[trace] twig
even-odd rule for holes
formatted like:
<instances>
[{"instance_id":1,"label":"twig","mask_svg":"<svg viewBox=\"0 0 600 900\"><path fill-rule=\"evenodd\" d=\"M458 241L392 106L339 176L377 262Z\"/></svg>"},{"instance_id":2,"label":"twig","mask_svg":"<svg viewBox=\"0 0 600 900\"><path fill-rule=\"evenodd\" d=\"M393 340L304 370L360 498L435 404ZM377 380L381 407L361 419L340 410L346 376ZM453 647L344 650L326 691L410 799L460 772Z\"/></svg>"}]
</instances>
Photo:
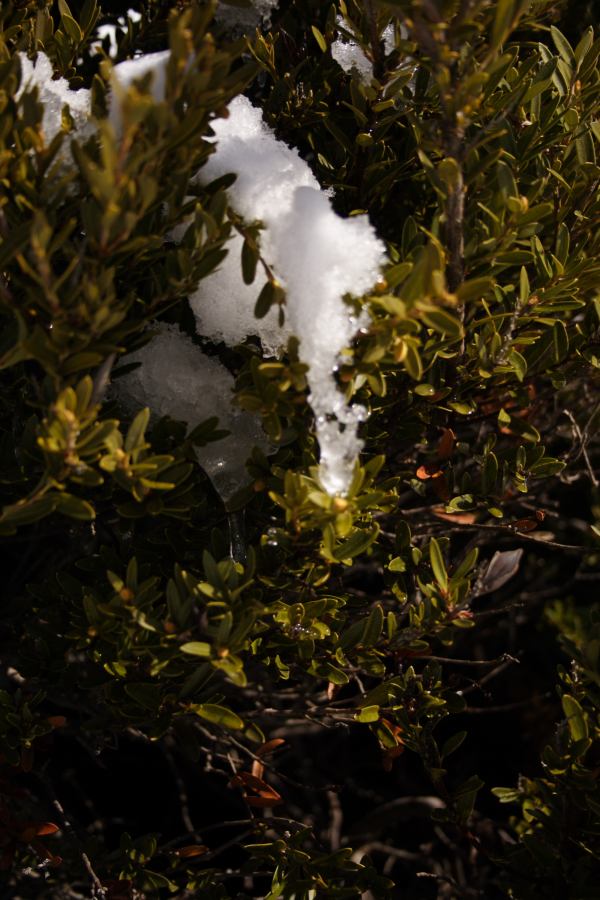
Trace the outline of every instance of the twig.
<instances>
[{"instance_id":1,"label":"twig","mask_svg":"<svg viewBox=\"0 0 600 900\"><path fill-rule=\"evenodd\" d=\"M93 389L90 403L93 405L100 403L104 397L110 381L110 374L116 360L117 354L113 352L105 359L96 371L93 381Z\"/></svg>"},{"instance_id":2,"label":"twig","mask_svg":"<svg viewBox=\"0 0 600 900\"><path fill-rule=\"evenodd\" d=\"M163 744L161 748L177 788L179 803L179 809L181 820L188 834L195 833L195 827L191 819L189 808L189 804L186 787L177 766L170 749Z\"/></svg>"},{"instance_id":3,"label":"twig","mask_svg":"<svg viewBox=\"0 0 600 900\"><path fill-rule=\"evenodd\" d=\"M565 408L562 413L567 416L571 422L572 428L580 444L580 450L574 458L576 461L580 455L583 455L588 473L593 486L597 488L600 483L596 476L587 450L588 436L583 434L573 414ZM594 418L592 414L590 421Z\"/></svg>"},{"instance_id":4,"label":"twig","mask_svg":"<svg viewBox=\"0 0 600 900\"><path fill-rule=\"evenodd\" d=\"M63 829L70 836L77 847L82 861L92 884L92 898L97 898L97 900L105 900L107 893L100 879L96 873L88 856L82 847L81 842L73 826L67 817L62 805L56 796L53 790L48 784L44 783L45 789L50 792L52 805L56 811Z\"/></svg>"},{"instance_id":5,"label":"twig","mask_svg":"<svg viewBox=\"0 0 600 900\"><path fill-rule=\"evenodd\" d=\"M327 796L329 802L330 814L329 841L332 853L336 851L341 847L341 831L343 823L343 813L338 794L335 791L329 790Z\"/></svg>"},{"instance_id":6,"label":"twig","mask_svg":"<svg viewBox=\"0 0 600 900\"><path fill-rule=\"evenodd\" d=\"M495 665L499 663L503 663L510 662L519 663L519 660L507 654L504 654L500 657L493 660L474 660L460 659L448 657L443 657L431 655L425 656L419 656L419 659L438 661L444 663L469 666L480 666Z\"/></svg>"}]
</instances>

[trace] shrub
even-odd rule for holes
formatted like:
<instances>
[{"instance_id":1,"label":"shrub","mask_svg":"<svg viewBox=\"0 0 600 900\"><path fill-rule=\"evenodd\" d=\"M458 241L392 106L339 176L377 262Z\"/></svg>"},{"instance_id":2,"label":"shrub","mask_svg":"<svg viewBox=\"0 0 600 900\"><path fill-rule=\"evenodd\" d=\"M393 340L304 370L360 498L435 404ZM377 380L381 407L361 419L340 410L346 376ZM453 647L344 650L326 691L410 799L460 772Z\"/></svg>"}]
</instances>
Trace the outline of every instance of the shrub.
<instances>
[{"instance_id":1,"label":"shrub","mask_svg":"<svg viewBox=\"0 0 600 900\"><path fill-rule=\"evenodd\" d=\"M10 897L184 898L447 897L596 897L599 868L600 637L594 587L599 553L597 442L600 298L599 40L585 20L558 6L537 0L272 2L139 2L124 16L120 4L13 1L0 9L0 313L3 600L0 711L0 858Z\"/></svg>"}]
</instances>

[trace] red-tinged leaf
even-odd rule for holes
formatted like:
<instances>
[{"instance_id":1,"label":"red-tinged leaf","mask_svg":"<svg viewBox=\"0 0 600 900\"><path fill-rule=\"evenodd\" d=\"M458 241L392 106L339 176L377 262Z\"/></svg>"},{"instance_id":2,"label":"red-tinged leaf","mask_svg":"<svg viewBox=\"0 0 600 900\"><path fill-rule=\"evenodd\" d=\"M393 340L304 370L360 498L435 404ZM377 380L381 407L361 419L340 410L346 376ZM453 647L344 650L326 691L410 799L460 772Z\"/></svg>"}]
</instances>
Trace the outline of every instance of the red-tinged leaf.
<instances>
[{"instance_id":1,"label":"red-tinged leaf","mask_svg":"<svg viewBox=\"0 0 600 900\"><path fill-rule=\"evenodd\" d=\"M271 790L265 781L261 778L252 774L251 772L241 772L239 777L245 787L247 787L257 792L261 792L265 791L268 792Z\"/></svg>"},{"instance_id":2,"label":"red-tinged leaf","mask_svg":"<svg viewBox=\"0 0 600 900\"><path fill-rule=\"evenodd\" d=\"M14 847L8 847L3 853L0 857L0 871L7 871L11 869L13 864L15 853Z\"/></svg>"},{"instance_id":3,"label":"red-tinged leaf","mask_svg":"<svg viewBox=\"0 0 600 900\"><path fill-rule=\"evenodd\" d=\"M37 827L36 836L44 836L53 834L60 830L60 827L54 823L50 822L47 822L42 824Z\"/></svg>"},{"instance_id":4,"label":"red-tinged leaf","mask_svg":"<svg viewBox=\"0 0 600 900\"><path fill-rule=\"evenodd\" d=\"M182 858L191 858L201 856L208 852L209 848L204 845L189 845L180 848L174 852L176 855Z\"/></svg>"},{"instance_id":5,"label":"red-tinged leaf","mask_svg":"<svg viewBox=\"0 0 600 900\"><path fill-rule=\"evenodd\" d=\"M265 756L284 744L285 744L285 740L281 738L277 738L268 741L261 745L256 752L256 756Z\"/></svg>"},{"instance_id":6,"label":"red-tinged leaf","mask_svg":"<svg viewBox=\"0 0 600 900\"><path fill-rule=\"evenodd\" d=\"M514 529L520 532L525 533L531 532L537 528L539 523L536 518L522 518L511 524L513 524Z\"/></svg>"},{"instance_id":7,"label":"red-tinged leaf","mask_svg":"<svg viewBox=\"0 0 600 900\"><path fill-rule=\"evenodd\" d=\"M402 728L397 724L395 724L384 718L381 718L381 722L390 730L396 740L399 744L403 744L401 736L402 732Z\"/></svg>"},{"instance_id":8,"label":"red-tinged leaf","mask_svg":"<svg viewBox=\"0 0 600 900\"><path fill-rule=\"evenodd\" d=\"M538 523L542 523L545 519L546 518L546 514L544 510L539 509L535 511L535 517L538 522Z\"/></svg>"},{"instance_id":9,"label":"red-tinged leaf","mask_svg":"<svg viewBox=\"0 0 600 900\"><path fill-rule=\"evenodd\" d=\"M36 853L40 859L46 860L50 861L55 858L53 853L41 842L36 839L32 841L31 840L30 845Z\"/></svg>"},{"instance_id":10,"label":"red-tinged leaf","mask_svg":"<svg viewBox=\"0 0 600 900\"><path fill-rule=\"evenodd\" d=\"M445 501L449 500L450 494L448 483L446 477L440 472L432 476L433 480L432 485L434 492L439 499Z\"/></svg>"},{"instance_id":11,"label":"red-tinged leaf","mask_svg":"<svg viewBox=\"0 0 600 900\"><path fill-rule=\"evenodd\" d=\"M438 518L461 525L469 525L475 523L476 519L476 513L468 512L447 513L442 507L435 507L430 511Z\"/></svg>"},{"instance_id":12,"label":"red-tinged leaf","mask_svg":"<svg viewBox=\"0 0 600 900\"><path fill-rule=\"evenodd\" d=\"M25 749L21 751L20 762L20 766L23 772L30 772L33 767L34 754L32 749Z\"/></svg>"},{"instance_id":13,"label":"red-tinged leaf","mask_svg":"<svg viewBox=\"0 0 600 900\"><path fill-rule=\"evenodd\" d=\"M270 808L281 804L283 801L281 796L277 794L266 796L249 796L245 798L248 805L258 808Z\"/></svg>"},{"instance_id":14,"label":"red-tinged leaf","mask_svg":"<svg viewBox=\"0 0 600 900\"><path fill-rule=\"evenodd\" d=\"M252 775L257 778L262 779L264 772L264 765L258 760L254 760L252 764L251 771Z\"/></svg>"},{"instance_id":15,"label":"red-tinged leaf","mask_svg":"<svg viewBox=\"0 0 600 900\"><path fill-rule=\"evenodd\" d=\"M249 772L241 772L230 781L230 785L242 786L245 799L248 805L267 808L278 804L282 802L281 795L261 778ZM254 794L247 794L248 789Z\"/></svg>"},{"instance_id":16,"label":"red-tinged leaf","mask_svg":"<svg viewBox=\"0 0 600 900\"><path fill-rule=\"evenodd\" d=\"M436 464L426 464L419 467L416 472L416 477L422 481L428 480L434 478L438 478L443 475L443 473Z\"/></svg>"},{"instance_id":17,"label":"red-tinged leaf","mask_svg":"<svg viewBox=\"0 0 600 900\"><path fill-rule=\"evenodd\" d=\"M51 716L47 717L47 722L54 728L62 728L66 726L67 722L66 716L58 715L56 716Z\"/></svg>"},{"instance_id":18,"label":"red-tinged leaf","mask_svg":"<svg viewBox=\"0 0 600 900\"><path fill-rule=\"evenodd\" d=\"M228 783L228 787L244 787L244 781L240 775L234 775Z\"/></svg>"},{"instance_id":19,"label":"red-tinged leaf","mask_svg":"<svg viewBox=\"0 0 600 900\"><path fill-rule=\"evenodd\" d=\"M56 868L60 866L63 862L63 858L57 855L55 855L51 857L50 856L48 865L52 868Z\"/></svg>"},{"instance_id":20,"label":"red-tinged leaf","mask_svg":"<svg viewBox=\"0 0 600 900\"><path fill-rule=\"evenodd\" d=\"M19 833L17 837L19 841L26 844L30 844L35 838L37 834L37 826L33 824L25 826Z\"/></svg>"},{"instance_id":21,"label":"red-tinged leaf","mask_svg":"<svg viewBox=\"0 0 600 900\"><path fill-rule=\"evenodd\" d=\"M132 900L133 896L133 886L131 881L127 879L122 879L120 880L109 880L103 882L103 886L107 892L107 900Z\"/></svg>"},{"instance_id":22,"label":"red-tinged leaf","mask_svg":"<svg viewBox=\"0 0 600 900\"><path fill-rule=\"evenodd\" d=\"M404 752L405 748L403 745L398 745L397 747L386 750L382 753L382 762L384 771L388 772L392 771L394 761Z\"/></svg>"},{"instance_id":23,"label":"red-tinged leaf","mask_svg":"<svg viewBox=\"0 0 600 900\"><path fill-rule=\"evenodd\" d=\"M442 436L438 444L437 452L439 460L446 460L450 458L453 452L456 441L456 436L452 429L442 428Z\"/></svg>"}]
</instances>

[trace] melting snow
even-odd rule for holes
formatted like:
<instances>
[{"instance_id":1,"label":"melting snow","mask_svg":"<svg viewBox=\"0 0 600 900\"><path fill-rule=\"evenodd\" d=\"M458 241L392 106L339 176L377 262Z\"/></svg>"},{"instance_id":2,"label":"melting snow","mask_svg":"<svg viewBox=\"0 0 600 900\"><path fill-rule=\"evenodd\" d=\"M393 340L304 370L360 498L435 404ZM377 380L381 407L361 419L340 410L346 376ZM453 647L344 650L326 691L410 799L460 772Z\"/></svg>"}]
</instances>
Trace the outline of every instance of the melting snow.
<instances>
[{"instance_id":1,"label":"melting snow","mask_svg":"<svg viewBox=\"0 0 600 900\"><path fill-rule=\"evenodd\" d=\"M268 443L259 421L255 416L232 405L234 378L218 359L208 356L174 325L161 324L156 336L142 349L125 357L127 362L140 362L141 366L114 383L118 394L133 412L147 405L157 417L165 416L186 422L190 429L216 414L219 418L219 427L232 432L228 437L196 449L197 458L223 499L227 501L249 479L244 465L256 445L268 453Z\"/></svg>"}]
</instances>

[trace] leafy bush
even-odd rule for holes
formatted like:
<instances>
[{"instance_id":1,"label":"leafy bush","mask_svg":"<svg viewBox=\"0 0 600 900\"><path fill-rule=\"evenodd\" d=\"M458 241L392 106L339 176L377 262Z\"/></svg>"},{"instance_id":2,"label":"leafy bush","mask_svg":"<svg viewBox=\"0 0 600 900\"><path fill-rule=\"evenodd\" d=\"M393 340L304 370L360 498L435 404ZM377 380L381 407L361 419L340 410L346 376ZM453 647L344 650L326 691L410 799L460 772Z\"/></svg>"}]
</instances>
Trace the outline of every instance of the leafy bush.
<instances>
[{"instance_id":1,"label":"leafy bush","mask_svg":"<svg viewBox=\"0 0 600 900\"><path fill-rule=\"evenodd\" d=\"M290 0L234 3L138 1L125 17L120 4L12 1L0 9L0 317L3 601L0 712L0 858L9 897L186 898L444 897L597 898L600 851L600 611L593 595L599 558L598 441L600 342L600 68L600 40L586 22L558 6L534 0L447 2L416 0ZM235 145L240 110L293 171L320 211L296 219L298 256L315 245L300 267L281 240L276 176L259 194L261 217L244 215L242 201L254 175L243 150L231 175L221 157L227 133ZM221 318L245 307L244 341L199 326L210 301ZM364 261L384 260L380 277L359 274ZM349 296L347 284L371 286L364 296ZM210 285L229 277L216 301ZM331 488L329 459L342 486ZM331 325L318 324L327 302Z\"/></svg>"}]
</instances>

